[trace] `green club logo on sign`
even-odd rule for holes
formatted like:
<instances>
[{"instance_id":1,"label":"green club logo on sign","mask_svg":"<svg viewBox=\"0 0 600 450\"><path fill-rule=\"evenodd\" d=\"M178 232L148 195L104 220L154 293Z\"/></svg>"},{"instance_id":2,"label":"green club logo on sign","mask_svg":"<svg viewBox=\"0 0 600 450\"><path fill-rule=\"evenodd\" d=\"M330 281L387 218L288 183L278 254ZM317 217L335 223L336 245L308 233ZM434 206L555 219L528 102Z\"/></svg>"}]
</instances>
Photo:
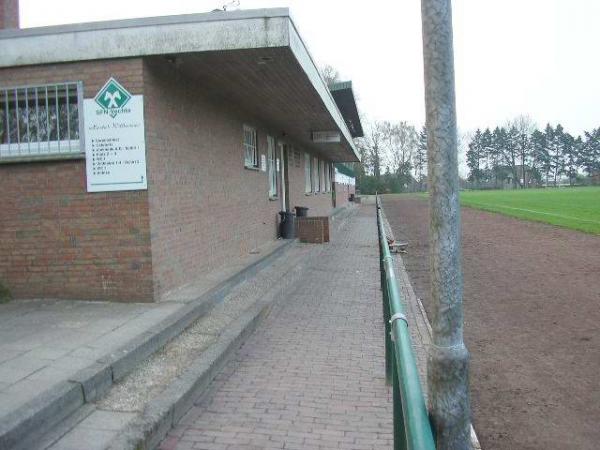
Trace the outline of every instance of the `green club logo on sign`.
<instances>
[{"instance_id":1,"label":"green club logo on sign","mask_svg":"<svg viewBox=\"0 0 600 450\"><path fill-rule=\"evenodd\" d=\"M113 78L111 77L107 82L100 90L94 99L97 104L113 118L124 108L131 98L131 94Z\"/></svg>"}]
</instances>

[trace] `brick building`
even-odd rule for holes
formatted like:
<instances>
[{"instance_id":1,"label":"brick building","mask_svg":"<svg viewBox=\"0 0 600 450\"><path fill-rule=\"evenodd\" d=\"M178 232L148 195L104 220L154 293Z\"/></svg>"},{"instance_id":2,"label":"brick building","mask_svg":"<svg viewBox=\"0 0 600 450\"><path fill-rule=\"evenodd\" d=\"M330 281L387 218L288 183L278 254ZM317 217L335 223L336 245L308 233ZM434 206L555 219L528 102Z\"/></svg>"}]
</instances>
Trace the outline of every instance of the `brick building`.
<instances>
[{"instance_id":1,"label":"brick building","mask_svg":"<svg viewBox=\"0 0 600 450\"><path fill-rule=\"evenodd\" d=\"M18 30L18 5L16 0L0 0L0 72L0 280L16 298L49 297L53 298L128 301L157 301L170 291L278 237L279 211L307 205L311 215L328 215L348 201L352 177L335 179L334 163L359 160L352 139L362 133L350 84L337 87L346 100L336 100L322 79L286 9L221 12Z\"/></svg>"}]
</instances>

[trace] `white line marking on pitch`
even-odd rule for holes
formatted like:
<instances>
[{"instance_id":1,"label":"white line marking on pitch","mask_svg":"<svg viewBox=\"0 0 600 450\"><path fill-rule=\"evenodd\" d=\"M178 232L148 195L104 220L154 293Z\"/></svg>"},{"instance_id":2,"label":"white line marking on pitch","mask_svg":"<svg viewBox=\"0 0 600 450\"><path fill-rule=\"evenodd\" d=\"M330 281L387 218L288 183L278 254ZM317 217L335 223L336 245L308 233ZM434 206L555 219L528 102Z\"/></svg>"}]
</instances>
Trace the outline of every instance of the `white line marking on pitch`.
<instances>
[{"instance_id":1,"label":"white line marking on pitch","mask_svg":"<svg viewBox=\"0 0 600 450\"><path fill-rule=\"evenodd\" d=\"M486 206L492 208L496 207L498 208L502 208L516 210L538 214L545 215L574 220L596 224L600 224L600 221L596 221L592 220L579 218L571 216L562 215L553 213L545 212L534 210L522 208L513 207L502 205L478 204L476 205L482 206Z\"/></svg>"}]
</instances>

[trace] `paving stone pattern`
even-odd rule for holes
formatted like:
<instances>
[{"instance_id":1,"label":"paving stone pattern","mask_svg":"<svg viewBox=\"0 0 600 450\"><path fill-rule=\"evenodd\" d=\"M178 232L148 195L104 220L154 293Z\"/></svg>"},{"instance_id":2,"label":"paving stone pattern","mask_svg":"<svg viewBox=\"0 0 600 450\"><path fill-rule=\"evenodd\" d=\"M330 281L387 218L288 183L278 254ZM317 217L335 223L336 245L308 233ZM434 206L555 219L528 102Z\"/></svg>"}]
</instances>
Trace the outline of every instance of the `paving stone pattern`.
<instances>
[{"instance_id":1,"label":"paving stone pattern","mask_svg":"<svg viewBox=\"0 0 600 450\"><path fill-rule=\"evenodd\" d=\"M276 303L271 313L215 380L205 395L201 398L161 445L161 449L284 449L388 449L392 447L392 415L391 392L385 383L382 312L379 286L377 237L374 206L368 205L360 208L321 250L311 255L303 276L290 287L289 294Z\"/></svg>"}]
</instances>

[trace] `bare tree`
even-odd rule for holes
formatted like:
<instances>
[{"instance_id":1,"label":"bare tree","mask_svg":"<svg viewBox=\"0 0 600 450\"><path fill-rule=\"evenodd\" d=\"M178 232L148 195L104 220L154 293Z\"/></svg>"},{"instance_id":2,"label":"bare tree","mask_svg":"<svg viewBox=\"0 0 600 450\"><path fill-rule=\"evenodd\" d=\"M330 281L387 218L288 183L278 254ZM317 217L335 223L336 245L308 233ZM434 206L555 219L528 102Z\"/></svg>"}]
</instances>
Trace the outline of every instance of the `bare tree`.
<instances>
[{"instance_id":1,"label":"bare tree","mask_svg":"<svg viewBox=\"0 0 600 450\"><path fill-rule=\"evenodd\" d=\"M340 81L340 76L339 71L332 66L330 65L325 65L325 66L321 68L320 73L321 71L321 75L328 86L332 84Z\"/></svg>"},{"instance_id":2,"label":"bare tree","mask_svg":"<svg viewBox=\"0 0 600 450\"><path fill-rule=\"evenodd\" d=\"M469 132L463 132L459 129L457 129L457 159L459 171L459 179L465 175L465 170L467 163L467 154L469 142L472 140L473 133Z\"/></svg>"},{"instance_id":3,"label":"bare tree","mask_svg":"<svg viewBox=\"0 0 600 450\"><path fill-rule=\"evenodd\" d=\"M410 171L412 167L412 161L418 142L418 135L416 129L404 121L393 125L388 122L385 123L387 147L391 169L396 174L410 177Z\"/></svg>"},{"instance_id":4,"label":"bare tree","mask_svg":"<svg viewBox=\"0 0 600 450\"><path fill-rule=\"evenodd\" d=\"M364 136L355 140L363 166L364 173L367 175L372 175L377 178L381 177L384 155L384 139L385 137L384 128L381 122L369 123L365 121L363 125L366 132Z\"/></svg>"},{"instance_id":5,"label":"bare tree","mask_svg":"<svg viewBox=\"0 0 600 450\"><path fill-rule=\"evenodd\" d=\"M371 146L370 150L370 154L371 160L373 164L373 173L378 179L381 175L382 164L384 148L383 150L385 134L382 124L376 121L370 128L369 137Z\"/></svg>"},{"instance_id":6,"label":"bare tree","mask_svg":"<svg viewBox=\"0 0 600 450\"><path fill-rule=\"evenodd\" d=\"M426 177L427 161L427 130L426 126L423 126L418 138L418 142L415 151L413 162L416 177L419 184L419 190L423 190L423 182Z\"/></svg>"}]
</instances>

